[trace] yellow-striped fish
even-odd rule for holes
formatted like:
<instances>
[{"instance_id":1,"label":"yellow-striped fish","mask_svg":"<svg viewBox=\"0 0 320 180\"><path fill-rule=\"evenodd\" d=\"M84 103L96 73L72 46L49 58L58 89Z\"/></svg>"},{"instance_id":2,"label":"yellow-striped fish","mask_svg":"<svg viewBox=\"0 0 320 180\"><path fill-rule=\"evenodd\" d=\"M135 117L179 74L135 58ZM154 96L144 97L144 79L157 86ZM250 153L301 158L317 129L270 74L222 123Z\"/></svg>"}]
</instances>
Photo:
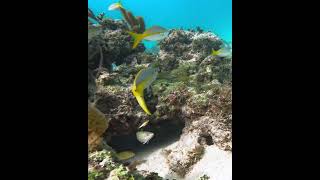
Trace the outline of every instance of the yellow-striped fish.
<instances>
[{"instance_id":1,"label":"yellow-striped fish","mask_svg":"<svg viewBox=\"0 0 320 180\"><path fill-rule=\"evenodd\" d=\"M128 31L128 32L134 39L133 49L136 48L139 43L144 39L150 41L157 41L162 39L166 37L168 34L166 29L159 26L152 26L152 27L143 32L142 34L133 32L132 31Z\"/></svg>"},{"instance_id":2,"label":"yellow-striped fish","mask_svg":"<svg viewBox=\"0 0 320 180\"><path fill-rule=\"evenodd\" d=\"M110 11L122 8L124 9L124 6L123 8L122 4L120 0L119 2L111 4L108 8L109 12Z\"/></svg>"},{"instance_id":3,"label":"yellow-striped fish","mask_svg":"<svg viewBox=\"0 0 320 180\"><path fill-rule=\"evenodd\" d=\"M152 66L150 66L146 68L139 71L135 78L132 88L132 92L133 94L136 98L139 104L144 111L149 115L151 115L151 113L147 107L147 106L144 99L144 89L148 88L151 84L156 78L158 73L158 69Z\"/></svg>"},{"instance_id":4,"label":"yellow-striped fish","mask_svg":"<svg viewBox=\"0 0 320 180\"><path fill-rule=\"evenodd\" d=\"M139 129L146 126L149 122L149 120L146 121L139 126L138 129Z\"/></svg>"},{"instance_id":5,"label":"yellow-striped fish","mask_svg":"<svg viewBox=\"0 0 320 180\"><path fill-rule=\"evenodd\" d=\"M135 156L135 153L131 151L121 151L123 152L116 153L116 158L117 156L118 160L126 160L131 158Z\"/></svg>"},{"instance_id":6,"label":"yellow-striped fish","mask_svg":"<svg viewBox=\"0 0 320 180\"><path fill-rule=\"evenodd\" d=\"M224 47L218 50L212 50L211 56L212 54L212 56L227 57L231 57L232 55L232 49L228 47Z\"/></svg>"}]
</instances>

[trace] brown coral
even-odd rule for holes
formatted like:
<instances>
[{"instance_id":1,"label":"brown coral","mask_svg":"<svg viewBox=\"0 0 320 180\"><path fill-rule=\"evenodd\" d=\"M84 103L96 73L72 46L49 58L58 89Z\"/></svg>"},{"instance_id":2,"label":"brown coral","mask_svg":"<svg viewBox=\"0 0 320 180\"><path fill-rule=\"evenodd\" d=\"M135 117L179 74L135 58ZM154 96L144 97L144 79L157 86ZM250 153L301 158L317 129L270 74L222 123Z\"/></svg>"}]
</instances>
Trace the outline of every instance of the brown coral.
<instances>
[{"instance_id":1,"label":"brown coral","mask_svg":"<svg viewBox=\"0 0 320 180\"><path fill-rule=\"evenodd\" d=\"M120 10L122 14L125 19L129 24L132 30L137 33L143 33L145 30L145 23L142 17L138 16L136 17L131 13L133 12L128 11L123 8L120 8Z\"/></svg>"}]
</instances>

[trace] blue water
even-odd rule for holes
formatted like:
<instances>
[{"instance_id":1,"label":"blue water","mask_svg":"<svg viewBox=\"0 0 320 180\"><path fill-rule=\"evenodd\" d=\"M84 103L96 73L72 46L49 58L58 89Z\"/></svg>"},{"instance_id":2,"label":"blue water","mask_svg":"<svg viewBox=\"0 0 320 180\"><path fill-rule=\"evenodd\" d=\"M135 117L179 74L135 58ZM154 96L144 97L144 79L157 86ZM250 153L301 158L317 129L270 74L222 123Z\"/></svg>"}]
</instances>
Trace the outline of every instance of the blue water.
<instances>
[{"instance_id":1,"label":"blue water","mask_svg":"<svg viewBox=\"0 0 320 180\"><path fill-rule=\"evenodd\" d=\"M228 42L232 41L232 0L122 0L122 5L136 16L142 16L144 19L146 24L146 28L156 25L164 27L168 29L175 28L179 28L183 27L184 29L195 28L198 26L207 31L211 31L218 35L221 38ZM88 6L96 14L104 12L106 16L115 19L122 19L121 13L118 11L108 11L108 6L113 3L119 0L88 0Z\"/></svg>"}]
</instances>

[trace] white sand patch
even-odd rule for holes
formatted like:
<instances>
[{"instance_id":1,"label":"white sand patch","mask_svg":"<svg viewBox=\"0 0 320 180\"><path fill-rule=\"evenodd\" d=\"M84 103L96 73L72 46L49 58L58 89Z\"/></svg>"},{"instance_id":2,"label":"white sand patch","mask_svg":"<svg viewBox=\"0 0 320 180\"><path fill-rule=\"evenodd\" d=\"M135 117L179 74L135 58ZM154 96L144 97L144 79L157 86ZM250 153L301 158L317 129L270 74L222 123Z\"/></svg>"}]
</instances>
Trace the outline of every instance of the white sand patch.
<instances>
[{"instance_id":1,"label":"white sand patch","mask_svg":"<svg viewBox=\"0 0 320 180\"><path fill-rule=\"evenodd\" d=\"M190 172L185 176L185 180L194 180L204 175L205 174L211 178L209 179L216 180L232 180L232 156L231 152L224 151L215 146L210 146L205 149L205 153L202 159L196 164L194 166Z\"/></svg>"},{"instance_id":2,"label":"white sand patch","mask_svg":"<svg viewBox=\"0 0 320 180\"><path fill-rule=\"evenodd\" d=\"M230 152L224 151L215 146L210 146L206 147L204 156L199 162L194 165L190 171L186 174L185 178L181 178L175 173L170 171L169 167L166 162L165 156L163 154L163 149L170 149L176 146L177 142L175 142L150 153L149 151L144 154L140 154L140 156L144 155L143 156L146 162L136 167L139 170L143 170L153 172L157 172L159 176L170 180L174 179L179 180L195 180L200 177L204 175L208 176L213 180L232 180L232 153Z\"/></svg>"},{"instance_id":3,"label":"white sand patch","mask_svg":"<svg viewBox=\"0 0 320 180\"><path fill-rule=\"evenodd\" d=\"M160 176L166 179L172 179L174 178L178 180L181 179L181 178L174 173L170 171L169 167L166 162L165 156L163 155L163 151L165 148L169 148L175 145L176 143L177 142L173 143L150 153L151 152L147 152L144 154L138 154L141 155L139 156L144 155L144 158L142 159L146 160L146 162L138 166L137 167L138 170L143 170L153 172L157 172L159 176ZM136 158L140 159L140 157L138 157Z\"/></svg>"}]
</instances>

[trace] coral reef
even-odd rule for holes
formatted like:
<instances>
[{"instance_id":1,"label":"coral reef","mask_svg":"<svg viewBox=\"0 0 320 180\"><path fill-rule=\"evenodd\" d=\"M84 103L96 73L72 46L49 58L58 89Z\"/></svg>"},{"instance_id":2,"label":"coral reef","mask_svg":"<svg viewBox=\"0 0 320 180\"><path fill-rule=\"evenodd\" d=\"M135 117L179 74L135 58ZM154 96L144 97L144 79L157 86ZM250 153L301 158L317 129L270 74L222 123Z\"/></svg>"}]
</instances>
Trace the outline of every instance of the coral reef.
<instances>
[{"instance_id":1,"label":"coral reef","mask_svg":"<svg viewBox=\"0 0 320 180\"><path fill-rule=\"evenodd\" d=\"M88 68L93 71L93 75L97 75L97 72L103 68L111 71L112 67L112 63L119 65L123 63L126 57L139 52L144 52L145 48L141 43L135 50L131 49L133 41L129 34L126 33L127 27L123 21L118 21L105 18L101 22L100 31L94 31L94 36L89 39L88 44ZM89 36L93 30L97 28L90 28L91 26L89 28Z\"/></svg>"},{"instance_id":2,"label":"coral reef","mask_svg":"<svg viewBox=\"0 0 320 180\"><path fill-rule=\"evenodd\" d=\"M168 149L166 155L167 163L172 171L182 176L186 175L202 157L206 147L214 145L225 151L232 151L232 92L231 59L210 56L212 49L219 49L224 42L213 34L202 30L191 31L172 29L167 37L159 42L158 50L153 53L146 52L142 43L135 50L131 49L132 39L126 32L128 28L123 21L116 21L102 17L100 23L104 24L101 32L88 41L88 97L90 101L96 100L95 107L108 117L108 129L103 134L104 142L111 143L115 137L134 134L142 123L149 119L150 125L159 127L160 131L167 131L162 124L167 122L180 124L184 124L182 134L174 149ZM159 76L149 89L145 89L145 99L149 109L153 114L149 117L139 106L130 89L135 75L150 63L156 63L160 70ZM152 179L152 172L133 174L124 167L111 165L107 167L118 167L105 170L90 170L90 175L96 179L103 178L127 179L133 178ZM135 31L142 31L141 27L144 23L138 18L132 19L133 15L126 12L126 18L131 28L137 27ZM117 66L112 69L112 62ZM154 137L157 138L157 132Z\"/></svg>"},{"instance_id":3,"label":"coral reef","mask_svg":"<svg viewBox=\"0 0 320 180\"><path fill-rule=\"evenodd\" d=\"M191 147L185 148L186 143L182 141L178 141L183 143L181 143L175 147L175 150L172 150L168 151L167 162L168 163L171 170L179 175L179 176L184 177L186 174L190 169L195 164L201 159L204 153L204 147L200 145L197 144L191 140L187 140L189 141L188 145L193 146ZM186 138L190 138L188 135Z\"/></svg>"}]
</instances>

